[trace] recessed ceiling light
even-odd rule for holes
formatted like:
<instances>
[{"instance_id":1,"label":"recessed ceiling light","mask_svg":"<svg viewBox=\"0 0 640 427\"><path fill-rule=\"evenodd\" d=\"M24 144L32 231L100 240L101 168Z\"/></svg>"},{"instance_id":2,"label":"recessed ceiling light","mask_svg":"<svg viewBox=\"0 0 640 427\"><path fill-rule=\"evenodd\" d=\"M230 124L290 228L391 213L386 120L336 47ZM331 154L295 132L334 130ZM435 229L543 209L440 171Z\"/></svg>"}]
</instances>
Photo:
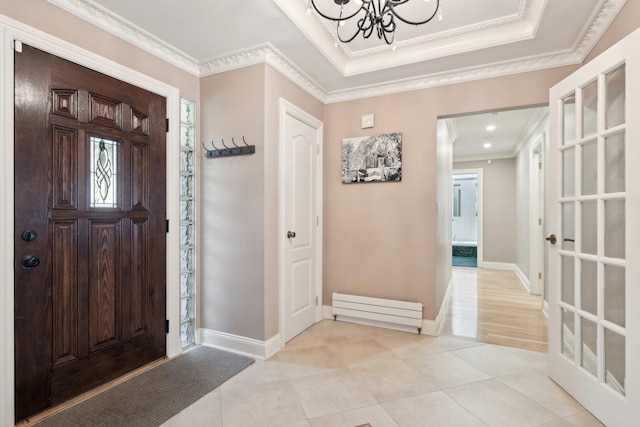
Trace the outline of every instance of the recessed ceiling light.
<instances>
[{"instance_id":1,"label":"recessed ceiling light","mask_svg":"<svg viewBox=\"0 0 640 427\"><path fill-rule=\"evenodd\" d=\"M486 128L487 131L494 131L496 128L496 126L494 125L488 125Z\"/></svg>"},{"instance_id":2,"label":"recessed ceiling light","mask_svg":"<svg viewBox=\"0 0 640 427\"><path fill-rule=\"evenodd\" d=\"M493 145L492 144L487 142L488 143L484 143L484 148L489 148Z\"/></svg>"}]
</instances>

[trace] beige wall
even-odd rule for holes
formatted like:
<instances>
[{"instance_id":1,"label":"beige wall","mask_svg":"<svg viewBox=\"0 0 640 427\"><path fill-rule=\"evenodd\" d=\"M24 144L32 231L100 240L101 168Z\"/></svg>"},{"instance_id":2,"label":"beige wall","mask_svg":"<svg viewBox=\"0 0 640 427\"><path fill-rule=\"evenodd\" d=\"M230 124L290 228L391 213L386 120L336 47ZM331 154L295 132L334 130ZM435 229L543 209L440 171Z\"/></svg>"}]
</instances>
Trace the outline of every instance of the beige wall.
<instances>
[{"instance_id":1,"label":"beige wall","mask_svg":"<svg viewBox=\"0 0 640 427\"><path fill-rule=\"evenodd\" d=\"M234 157L207 159L200 155L200 231L199 236L200 258L199 271L200 287L199 310L200 327L246 337L262 340L265 308L264 285L264 192L263 183L265 152L264 118L265 114L264 95L265 85L264 80L265 64L250 67L206 77L201 79L201 138L209 147L213 139L217 147L222 147L221 139L230 147L232 136L238 144L244 136L248 144L257 146L255 154Z\"/></svg>"},{"instance_id":2,"label":"beige wall","mask_svg":"<svg viewBox=\"0 0 640 427\"><path fill-rule=\"evenodd\" d=\"M515 199L516 193L516 167L515 158L507 159L492 160L490 164L486 161L458 162L453 165L453 170L472 169L483 169L483 262L516 263L516 203Z\"/></svg>"},{"instance_id":3,"label":"beige wall","mask_svg":"<svg viewBox=\"0 0 640 427\"><path fill-rule=\"evenodd\" d=\"M325 203L324 282L323 295L326 305L330 300L331 292L339 292L421 302L425 305L423 318L435 320L450 276L447 272L440 274L438 269L449 267L436 264L436 259L444 259L446 255L437 253L448 249L437 245L436 171L438 166L436 154L436 124L438 118L451 115L548 103L548 89L576 67L553 69L440 87L327 105L325 111ZM342 184L340 180L341 142L343 138L388 132L403 132L403 178L401 182L372 184ZM360 130L360 116L369 113L375 113L375 128ZM513 253L508 257L499 247L496 262L514 262Z\"/></svg>"},{"instance_id":4,"label":"beige wall","mask_svg":"<svg viewBox=\"0 0 640 427\"><path fill-rule=\"evenodd\" d=\"M282 97L321 120L323 116L323 105L270 66L262 64L203 78L201 84L201 122L203 139L208 145L213 138L220 147L219 139L224 138L228 146L232 136L239 142L244 134L248 143L257 146L254 155L214 159L202 159L201 171L200 226L201 257L200 270L200 298L201 328L262 340L266 340L277 334L279 329L279 131L279 101Z\"/></svg>"}]
</instances>

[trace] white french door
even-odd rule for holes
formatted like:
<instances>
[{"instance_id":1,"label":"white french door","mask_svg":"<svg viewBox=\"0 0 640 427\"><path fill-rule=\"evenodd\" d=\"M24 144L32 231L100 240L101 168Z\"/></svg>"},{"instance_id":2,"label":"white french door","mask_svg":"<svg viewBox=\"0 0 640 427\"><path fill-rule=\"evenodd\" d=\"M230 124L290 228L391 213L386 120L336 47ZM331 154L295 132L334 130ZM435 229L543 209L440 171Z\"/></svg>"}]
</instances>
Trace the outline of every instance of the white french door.
<instances>
[{"instance_id":1,"label":"white french door","mask_svg":"<svg viewBox=\"0 0 640 427\"><path fill-rule=\"evenodd\" d=\"M640 243L640 165L635 165L640 159L640 31L638 30L550 89L549 210L548 232L554 234L549 236L549 375L604 424L611 427L632 425L640 420Z\"/></svg>"}]
</instances>

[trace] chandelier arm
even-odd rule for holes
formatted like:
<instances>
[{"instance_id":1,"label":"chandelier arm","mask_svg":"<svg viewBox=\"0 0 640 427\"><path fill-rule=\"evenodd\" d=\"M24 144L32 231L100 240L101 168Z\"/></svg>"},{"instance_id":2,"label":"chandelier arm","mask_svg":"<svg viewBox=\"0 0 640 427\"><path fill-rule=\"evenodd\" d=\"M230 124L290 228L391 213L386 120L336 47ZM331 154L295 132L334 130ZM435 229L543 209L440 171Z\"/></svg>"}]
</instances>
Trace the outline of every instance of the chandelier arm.
<instances>
[{"instance_id":1,"label":"chandelier arm","mask_svg":"<svg viewBox=\"0 0 640 427\"><path fill-rule=\"evenodd\" d=\"M342 17L332 17L327 15L320 11L320 10L315 4L315 0L311 0L311 4L317 13L324 18L336 22L345 21L354 17L364 9L365 4L367 4L370 2L365 2L363 1L362 5L356 11L356 12L348 16Z\"/></svg>"},{"instance_id":2,"label":"chandelier arm","mask_svg":"<svg viewBox=\"0 0 640 427\"><path fill-rule=\"evenodd\" d=\"M362 32L365 39L369 36L364 36L364 31L360 24L365 19L363 18L358 21L358 29L350 38L344 39L342 37L339 30L340 26L338 22L338 24L336 24L336 33L338 40L342 43L348 43L352 41ZM374 26L370 26L371 28Z\"/></svg>"},{"instance_id":3,"label":"chandelier arm","mask_svg":"<svg viewBox=\"0 0 640 427\"><path fill-rule=\"evenodd\" d=\"M389 9L391 13L401 21L407 24L414 25L420 25L425 24L431 21L436 15L439 9L440 0L436 0L436 6L432 15L425 20L421 21L414 22L406 19L401 16L396 12L394 8L399 5L405 4L409 0L396 0L398 1L391 0L387 0L385 5L385 9Z\"/></svg>"}]
</instances>

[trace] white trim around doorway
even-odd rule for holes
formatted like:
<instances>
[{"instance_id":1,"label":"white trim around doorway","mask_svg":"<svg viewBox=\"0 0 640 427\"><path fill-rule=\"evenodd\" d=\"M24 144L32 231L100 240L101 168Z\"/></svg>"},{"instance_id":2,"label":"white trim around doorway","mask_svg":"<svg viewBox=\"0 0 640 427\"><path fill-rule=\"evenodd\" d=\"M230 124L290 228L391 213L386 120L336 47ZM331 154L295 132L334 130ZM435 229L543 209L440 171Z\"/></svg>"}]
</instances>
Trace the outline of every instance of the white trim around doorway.
<instances>
[{"instance_id":1,"label":"white trim around doorway","mask_svg":"<svg viewBox=\"0 0 640 427\"><path fill-rule=\"evenodd\" d=\"M44 51L153 92L167 98L167 116L172 123L180 124L180 94L178 89L110 60L0 14L0 130L3 143L0 149L0 203L5 207L13 207L14 175L14 105L13 95L14 75L13 70L14 40L18 40ZM0 390L0 426L14 426L15 401L14 390L14 269L14 251L13 247L14 231L14 213L12 208L0 210L0 279L3 284L0 288ZM167 317L173 326L167 336L167 357L174 357L182 351L180 329L179 227L173 226L167 236ZM179 126L173 125L167 134L167 218L173 224L179 224Z\"/></svg>"}]
</instances>

